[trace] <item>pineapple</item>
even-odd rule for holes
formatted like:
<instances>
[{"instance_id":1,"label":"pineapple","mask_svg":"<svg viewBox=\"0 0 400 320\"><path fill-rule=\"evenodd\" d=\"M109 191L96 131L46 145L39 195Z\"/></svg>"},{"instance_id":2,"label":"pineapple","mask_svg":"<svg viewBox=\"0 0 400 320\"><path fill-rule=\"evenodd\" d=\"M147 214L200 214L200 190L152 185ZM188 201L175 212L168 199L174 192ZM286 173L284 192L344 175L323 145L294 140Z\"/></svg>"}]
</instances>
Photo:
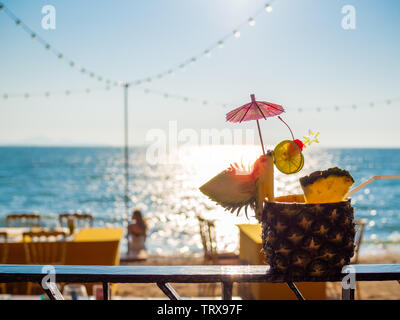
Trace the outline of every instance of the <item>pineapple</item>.
<instances>
[{"instance_id":1,"label":"pineapple","mask_svg":"<svg viewBox=\"0 0 400 320\"><path fill-rule=\"evenodd\" d=\"M293 195L289 195L277 197L276 196L275 201L280 202L295 202L304 203L305 201L304 195L302 194L295 194Z\"/></svg>"},{"instance_id":2,"label":"pineapple","mask_svg":"<svg viewBox=\"0 0 400 320\"><path fill-rule=\"evenodd\" d=\"M296 202L265 202L262 218L263 246L267 260L274 272L294 276L301 276L322 277L337 274L345 264L349 264L350 260L354 253L354 236L353 209L349 200L336 203L330 203L308 204ZM295 201L297 197L291 197Z\"/></svg>"},{"instance_id":3,"label":"pineapple","mask_svg":"<svg viewBox=\"0 0 400 320\"><path fill-rule=\"evenodd\" d=\"M251 172L246 172L236 164L225 170L199 188L201 192L220 205L233 213L237 210L237 215L244 206L247 217L247 208L250 206L255 212L257 217L261 218L265 197L270 201L274 201L274 183L273 179L274 171L272 151L268 151L267 154L259 157L254 164Z\"/></svg>"},{"instance_id":4,"label":"pineapple","mask_svg":"<svg viewBox=\"0 0 400 320\"><path fill-rule=\"evenodd\" d=\"M350 187L353 185L354 181L352 177L348 171L336 167L321 171L316 171L307 176L300 178L300 183L304 193L306 203L326 203L343 201L345 196L348 192Z\"/></svg>"}]
</instances>

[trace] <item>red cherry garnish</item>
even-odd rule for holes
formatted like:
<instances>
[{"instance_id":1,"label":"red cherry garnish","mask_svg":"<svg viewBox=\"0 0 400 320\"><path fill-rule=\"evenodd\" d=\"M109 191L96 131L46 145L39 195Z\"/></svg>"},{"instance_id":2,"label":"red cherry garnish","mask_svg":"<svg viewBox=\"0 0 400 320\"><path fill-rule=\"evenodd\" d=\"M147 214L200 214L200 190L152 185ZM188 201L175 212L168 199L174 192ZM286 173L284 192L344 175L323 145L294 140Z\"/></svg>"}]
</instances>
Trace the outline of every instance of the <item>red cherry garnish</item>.
<instances>
[{"instance_id":1,"label":"red cherry garnish","mask_svg":"<svg viewBox=\"0 0 400 320\"><path fill-rule=\"evenodd\" d=\"M298 146L300 149L302 151L304 147L304 144L298 139L294 139L296 140L293 140Z\"/></svg>"}]
</instances>

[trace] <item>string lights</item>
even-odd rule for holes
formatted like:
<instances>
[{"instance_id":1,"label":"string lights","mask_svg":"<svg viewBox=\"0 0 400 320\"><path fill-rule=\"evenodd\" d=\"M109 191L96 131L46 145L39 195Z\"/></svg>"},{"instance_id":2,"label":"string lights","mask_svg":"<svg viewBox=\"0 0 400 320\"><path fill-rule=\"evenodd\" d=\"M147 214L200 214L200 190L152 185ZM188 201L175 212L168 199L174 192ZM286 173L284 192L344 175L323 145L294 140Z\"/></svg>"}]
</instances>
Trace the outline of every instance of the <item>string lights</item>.
<instances>
[{"instance_id":1,"label":"string lights","mask_svg":"<svg viewBox=\"0 0 400 320\"><path fill-rule=\"evenodd\" d=\"M213 43L207 47L198 54L190 58L185 60L173 67L165 70L154 75L148 76L125 83L121 83L117 81L113 81L101 75L82 66L78 66L75 61L57 49L42 38L28 26L3 4L0 1L0 12L4 11L6 15L14 21L16 25L21 27L33 39L37 41L47 50L52 52L60 60L62 60L72 68L74 68L84 74L100 82L106 82L109 86L111 83L115 86L123 86L126 84L129 86L135 85L135 86L150 82L157 79L161 79L167 76L173 76L175 72L186 70L186 67L193 64L203 57L211 58L211 52L217 48L222 49L227 41L231 38L240 38L242 29L247 26L253 27L256 23L255 18L266 11L268 13L272 12L272 4L275 0L271 0L252 15L245 21L239 25L231 32L220 38L217 42Z\"/></svg>"},{"instance_id":2,"label":"string lights","mask_svg":"<svg viewBox=\"0 0 400 320\"><path fill-rule=\"evenodd\" d=\"M320 107L312 108L313 107L307 108L297 108L298 113L299 112L308 111L314 112L314 111L318 112L327 111L334 111L338 112L339 111L348 109L352 110L365 109L365 107L369 107L371 108L381 106L387 106L391 105L392 102L396 101L400 101L400 97L397 98L377 100L373 101L356 104L336 105L328 107L323 107L325 108Z\"/></svg>"},{"instance_id":3,"label":"string lights","mask_svg":"<svg viewBox=\"0 0 400 320\"><path fill-rule=\"evenodd\" d=\"M0 96L3 100L7 100L11 98L26 98L24 99L43 97L47 98L57 96L67 96L86 93L87 94L98 91L107 91L111 89L111 87L107 86L106 87L96 88L77 89L73 90L70 89L58 91L52 91L54 92L47 91L43 93L17 93L13 94L5 93ZM154 90L149 88L144 88L143 91L146 94L158 95L166 99L173 99L189 103L195 103L205 105L213 105L220 106L226 108L228 104L212 100L208 100L197 98L190 97L186 95L176 94Z\"/></svg>"},{"instance_id":4,"label":"string lights","mask_svg":"<svg viewBox=\"0 0 400 320\"><path fill-rule=\"evenodd\" d=\"M200 104L205 105L214 105L219 106L225 108L227 107L227 104L222 102L208 99L190 97L186 95L176 94L160 91L147 88L146 88L142 91L146 94L148 94L157 95L164 98L165 99L173 99L185 102Z\"/></svg>"},{"instance_id":5,"label":"string lights","mask_svg":"<svg viewBox=\"0 0 400 320\"><path fill-rule=\"evenodd\" d=\"M225 43L232 37L237 39L241 37L241 30L247 26L251 27L255 26L256 22L255 18L265 12L270 13L272 12L272 4L275 0L271 0L258 10L245 21L239 25L231 32L220 38L217 42L213 43L207 47L198 54L190 58L185 60L173 67L150 78L154 79L158 78L159 79L165 76L172 76L177 71L185 71L187 66L192 65L200 59L204 57L211 58L212 51L217 48L220 49L224 48ZM129 85L136 84L137 80L129 83ZM138 80L143 80L142 78Z\"/></svg>"},{"instance_id":6,"label":"string lights","mask_svg":"<svg viewBox=\"0 0 400 320\"><path fill-rule=\"evenodd\" d=\"M20 19L13 14L4 4L0 2L0 12L5 12L7 16L13 20L16 26L20 27L34 40L40 43L46 50L50 51L60 60L64 61L71 67L99 82L105 83L105 87L95 89L73 90L65 90L61 92L47 92L38 94L32 93L27 93L13 94L5 93L0 96L5 100L16 97L21 97L27 99L40 96L48 97L56 95L68 95L79 93L90 93L94 91L105 90L110 90L111 87L136 86L146 83L150 83L154 80L163 78L166 76L172 76L178 71L184 72L188 66L192 65L204 57L210 58L213 50L217 48L222 49L227 41L231 38L240 38L242 29L247 26L254 27L256 23L255 18L264 12L271 13L273 9L271 5L274 0L271 0L231 32L227 34L219 40L209 46L199 54L191 57L182 62L175 67L170 68L153 76L149 76L126 83L109 79L85 67L78 64L39 36ZM367 105L371 108L381 105L390 105L395 101L400 100L400 98L394 99L386 99L382 101L372 101L364 104L336 105L332 107L300 108L294 109L300 112L306 111L319 112L330 110L339 111L346 109L351 109L356 110L363 106ZM227 108L227 104L219 102L208 100L193 98L184 95L174 94L152 90L147 88L143 90L147 94L152 94L159 95L167 99L171 98L186 102L195 102L204 105L212 104L219 105L224 108Z\"/></svg>"},{"instance_id":7,"label":"string lights","mask_svg":"<svg viewBox=\"0 0 400 320\"><path fill-rule=\"evenodd\" d=\"M71 90L73 89L68 89L60 91L46 91L41 93L39 92L33 93L29 92L21 93L14 93L16 94L6 93L0 95L3 99L3 100L7 100L11 98L25 98L25 99L37 97L45 97L47 98L53 96L67 96L86 93L87 94L94 92L103 91L107 91L111 89L110 85L104 87L80 89Z\"/></svg>"},{"instance_id":8,"label":"string lights","mask_svg":"<svg viewBox=\"0 0 400 320\"><path fill-rule=\"evenodd\" d=\"M0 12L4 12L7 16L15 22L16 26L21 27L29 36L30 34L31 39L36 41L40 43L45 49L51 52L60 60L62 60L68 64L71 68L75 68L77 66L74 60L69 58L63 53L52 45L49 44L46 40L41 37L20 19L9 9L2 3L0 1ZM86 74L100 82L103 82L104 79L109 82L112 81L92 71L90 71L86 68L81 67L76 69L81 70L81 73Z\"/></svg>"},{"instance_id":9,"label":"string lights","mask_svg":"<svg viewBox=\"0 0 400 320\"><path fill-rule=\"evenodd\" d=\"M287 106L285 108L301 113L304 112L316 112L320 113L324 111L335 111L337 112L348 109L353 110L361 110L367 107L371 108L383 106L391 106L396 102L400 101L400 97L396 98L392 98L372 101L357 104L337 105L323 107L291 108ZM44 93L28 93L30 92L14 94L6 93L0 95L4 100L11 98L23 98L27 99L33 97L67 96L84 93L88 94L97 91L107 91L111 89L111 86L106 86L92 89L88 88L79 90L73 90L67 89L67 90L51 92L47 91ZM213 100L201 98L196 98L181 94L178 94L161 91L148 88L144 88L142 93L148 94L157 95L166 99L173 99L184 102L200 104L205 106L208 105L220 106L222 108L226 108L230 105L234 105L233 103L229 104Z\"/></svg>"}]
</instances>

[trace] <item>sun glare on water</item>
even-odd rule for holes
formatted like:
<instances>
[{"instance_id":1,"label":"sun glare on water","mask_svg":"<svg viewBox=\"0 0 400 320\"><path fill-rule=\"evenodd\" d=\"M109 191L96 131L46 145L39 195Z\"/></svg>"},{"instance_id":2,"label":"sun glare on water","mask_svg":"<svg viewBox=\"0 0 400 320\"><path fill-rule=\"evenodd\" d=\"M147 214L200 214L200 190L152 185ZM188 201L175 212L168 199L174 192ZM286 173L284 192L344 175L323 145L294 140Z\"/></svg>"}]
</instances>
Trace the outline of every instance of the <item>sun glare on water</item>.
<instances>
[{"instance_id":1,"label":"sun glare on water","mask_svg":"<svg viewBox=\"0 0 400 320\"><path fill-rule=\"evenodd\" d=\"M188 237L187 249L181 249L184 251L193 251L193 247L197 246L200 251L201 243L200 239L194 231L198 229L196 216L199 215L211 220L215 220L218 246L219 250L237 251L239 238L237 224L257 223L257 220L253 217L253 212L249 210L249 218L246 218L244 213L237 216L225 210L200 192L198 188L234 163L249 169L257 159L263 154L260 145L223 145L211 146L196 146L192 147L186 146L179 149L176 164L162 166L164 171L175 172L174 180L181 181L181 187L177 187L178 189L169 188L168 202L176 202L176 207L181 208L187 212L180 214L181 223L184 228L190 228L191 237ZM275 193L278 196L302 192L298 182L299 174L287 175L281 173L275 168ZM160 231L165 237L166 228ZM266 146L266 150L274 148L271 146ZM174 231L179 231L175 226ZM305 168L310 167L307 164ZM304 174L300 172L300 176ZM185 219L182 215L186 215Z\"/></svg>"}]
</instances>

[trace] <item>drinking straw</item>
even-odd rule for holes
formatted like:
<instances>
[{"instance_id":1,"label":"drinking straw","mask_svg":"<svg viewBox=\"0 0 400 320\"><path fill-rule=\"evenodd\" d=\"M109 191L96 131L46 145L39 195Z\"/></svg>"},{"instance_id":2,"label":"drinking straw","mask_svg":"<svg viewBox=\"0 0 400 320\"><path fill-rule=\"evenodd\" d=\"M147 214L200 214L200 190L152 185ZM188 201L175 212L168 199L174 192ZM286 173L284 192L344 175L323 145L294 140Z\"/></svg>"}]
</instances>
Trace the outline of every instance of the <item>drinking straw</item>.
<instances>
[{"instance_id":1,"label":"drinking straw","mask_svg":"<svg viewBox=\"0 0 400 320\"><path fill-rule=\"evenodd\" d=\"M376 175L378 176L374 176L358 186L354 188L346 194L345 198L347 198L349 197L363 188L369 184L376 180L391 179L400 179L400 175Z\"/></svg>"}]
</instances>

